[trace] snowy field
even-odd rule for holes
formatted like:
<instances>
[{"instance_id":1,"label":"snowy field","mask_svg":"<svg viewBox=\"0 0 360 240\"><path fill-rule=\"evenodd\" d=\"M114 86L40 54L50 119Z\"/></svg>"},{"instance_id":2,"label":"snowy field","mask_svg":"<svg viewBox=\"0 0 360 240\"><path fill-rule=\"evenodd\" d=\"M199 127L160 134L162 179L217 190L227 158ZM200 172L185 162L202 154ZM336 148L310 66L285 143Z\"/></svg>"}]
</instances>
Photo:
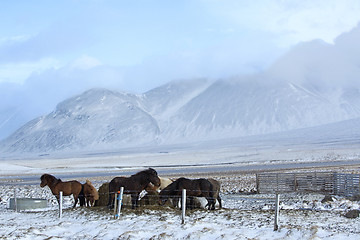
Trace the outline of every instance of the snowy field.
<instances>
[{"instance_id":1,"label":"snowy field","mask_svg":"<svg viewBox=\"0 0 360 240\"><path fill-rule=\"evenodd\" d=\"M207 239L357 239L360 233L360 218L349 219L344 216L348 210L359 209L360 201L352 201L336 195L333 202L322 203L323 194L293 194L281 195L280 226L279 231L273 231L274 217L274 195L253 194L248 196L240 193L254 190L254 173L232 172L232 168L255 165L269 166L282 163L345 162L359 160L359 153L356 147L348 145L341 147L327 146L320 149L299 145L275 147L263 144L257 146L199 147L188 148L144 149L138 152L128 151L111 154L109 153L71 156L34 156L30 159L15 158L1 159L0 164L0 239ZM181 224L180 211L167 207L143 207L138 210L124 209L119 220L114 219L112 212L100 207L92 208L79 207L71 209L72 199L67 196L64 200L65 208L62 219L58 218L57 204L49 189L39 187L41 173L49 173L55 175L69 175L61 180L76 179L84 183L87 175L97 188L104 182L109 180L111 175L126 175L130 172L134 173L148 165L172 177L182 177L176 170L181 169L194 177L206 175L206 170L222 183L222 197L224 201L224 209L214 211L200 210L187 211L185 224ZM9 209L9 200L14 194L16 188L18 197L48 198L48 208L31 211L16 212ZM359 165L348 165L345 170L359 174ZM30 186L21 179L25 177L33 177L33 182ZM345 167L336 167L329 170L343 171ZM320 171L329 169L315 168ZM224 168L230 171L223 172Z\"/></svg>"},{"instance_id":2,"label":"snowy field","mask_svg":"<svg viewBox=\"0 0 360 240\"><path fill-rule=\"evenodd\" d=\"M230 186L222 194L224 209L211 211L201 209L195 210L187 210L185 224L181 224L180 211L169 207L152 206L148 207L144 206L137 210L132 210L125 206L119 220L114 219L113 213L104 207L96 207L92 208L80 207L72 208L72 197L65 197L63 217L59 220L57 203L47 187L43 189L35 185L14 186L8 185L1 186L0 239L208 239L357 239L360 233L360 222L358 218L352 219L344 217L345 213L351 209L359 209L359 202L335 196L334 201L326 203L320 203L325 195L317 194L291 194L281 195L280 226L279 231L273 231L274 217L274 196L261 194L249 195L231 194ZM13 196L14 188L17 188L17 196L43 198L48 199L48 208L29 211L30 210L17 212L9 209L8 198Z\"/></svg>"},{"instance_id":3,"label":"snowy field","mask_svg":"<svg viewBox=\"0 0 360 240\"><path fill-rule=\"evenodd\" d=\"M68 153L64 152L47 154L27 155L11 155L1 154L0 159L0 181L7 176L26 175L40 175L44 173L57 174L103 173L110 173L120 174L125 171L129 173L151 166L160 172L175 172L180 169L188 168L194 171L217 171L222 172L248 168L255 165L262 166L264 171L272 169L271 165L282 164L299 164L319 162L324 163L341 162L345 164L350 164L354 161L360 162L360 153L356 139L339 139L335 142L332 138L326 142L306 142L308 135L301 138L289 138L277 135L244 138L227 141L215 141L191 145L177 145L120 149L116 151Z\"/></svg>"}]
</instances>

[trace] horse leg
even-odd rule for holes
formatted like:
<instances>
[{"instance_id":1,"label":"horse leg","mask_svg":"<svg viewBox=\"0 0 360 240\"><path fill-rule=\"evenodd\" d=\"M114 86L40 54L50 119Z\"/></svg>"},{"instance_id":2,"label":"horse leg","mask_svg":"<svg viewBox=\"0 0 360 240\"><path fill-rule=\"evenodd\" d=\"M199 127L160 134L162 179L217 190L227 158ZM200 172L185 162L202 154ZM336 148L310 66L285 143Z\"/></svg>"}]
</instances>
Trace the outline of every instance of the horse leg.
<instances>
[{"instance_id":1,"label":"horse leg","mask_svg":"<svg viewBox=\"0 0 360 240\"><path fill-rule=\"evenodd\" d=\"M211 198L212 203L211 204L211 210L215 210L216 200L215 198Z\"/></svg>"},{"instance_id":2,"label":"horse leg","mask_svg":"<svg viewBox=\"0 0 360 240\"><path fill-rule=\"evenodd\" d=\"M215 199L212 197L208 196L206 197L207 201L207 205L206 203L205 208L207 207L208 210L215 210Z\"/></svg>"},{"instance_id":3,"label":"horse leg","mask_svg":"<svg viewBox=\"0 0 360 240\"><path fill-rule=\"evenodd\" d=\"M109 197L108 204L109 209L112 209L114 206L114 202L115 194L109 193Z\"/></svg>"},{"instance_id":4,"label":"horse leg","mask_svg":"<svg viewBox=\"0 0 360 240\"><path fill-rule=\"evenodd\" d=\"M212 199L211 210L215 210L216 200L214 199Z\"/></svg>"},{"instance_id":5,"label":"horse leg","mask_svg":"<svg viewBox=\"0 0 360 240\"><path fill-rule=\"evenodd\" d=\"M56 199L58 203L59 206L60 204L60 196L59 195L55 195Z\"/></svg>"},{"instance_id":6,"label":"horse leg","mask_svg":"<svg viewBox=\"0 0 360 240\"><path fill-rule=\"evenodd\" d=\"M196 197L192 196L190 198L190 208L191 210L196 208L195 203L195 198Z\"/></svg>"},{"instance_id":7,"label":"horse leg","mask_svg":"<svg viewBox=\"0 0 360 240\"><path fill-rule=\"evenodd\" d=\"M78 200L78 195L73 194L74 199L75 203L74 202L73 208L75 208L77 204Z\"/></svg>"},{"instance_id":8,"label":"horse leg","mask_svg":"<svg viewBox=\"0 0 360 240\"><path fill-rule=\"evenodd\" d=\"M173 207L176 207L174 208L178 207L179 202L179 198L180 197L176 196L172 198Z\"/></svg>"},{"instance_id":9,"label":"horse leg","mask_svg":"<svg viewBox=\"0 0 360 240\"><path fill-rule=\"evenodd\" d=\"M207 206L208 210L215 210L215 207L216 201L213 197L209 196L207 197L206 198L208 203L207 203L205 207Z\"/></svg>"},{"instance_id":10,"label":"horse leg","mask_svg":"<svg viewBox=\"0 0 360 240\"><path fill-rule=\"evenodd\" d=\"M211 198L206 197L207 201L207 205L206 203L205 208L207 207L208 210L210 210L212 203L210 199Z\"/></svg>"},{"instance_id":11,"label":"horse leg","mask_svg":"<svg viewBox=\"0 0 360 240\"><path fill-rule=\"evenodd\" d=\"M138 195L136 194L131 194L132 208L133 209L138 208Z\"/></svg>"},{"instance_id":12,"label":"horse leg","mask_svg":"<svg viewBox=\"0 0 360 240\"><path fill-rule=\"evenodd\" d=\"M217 199L219 203L219 208L221 209L222 208L222 204L220 195L218 195ZM215 208L215 207L214 206L214 208Z\"/></svg>"},{"instance_id":13,"label":"horse leg","mask_svg":"<svg viewBox=\"0 0 360 240\"><path fill-rule=\"evenodd\" d=\"M81 190L78 196L78 198L80 202L80 206L85 206L86 202L85 204L86 198L84 192L84 185L82 185L81 188Z\"/></svg>"}]
</instances>

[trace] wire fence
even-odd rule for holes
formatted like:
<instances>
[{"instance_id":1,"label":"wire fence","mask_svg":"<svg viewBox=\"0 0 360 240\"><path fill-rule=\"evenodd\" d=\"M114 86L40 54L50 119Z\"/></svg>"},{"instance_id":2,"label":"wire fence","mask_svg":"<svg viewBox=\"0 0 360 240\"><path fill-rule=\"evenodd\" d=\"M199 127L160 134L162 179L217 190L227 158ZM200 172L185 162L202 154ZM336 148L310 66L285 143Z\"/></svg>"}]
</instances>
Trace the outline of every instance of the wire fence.
<instances>
[{"instance_id":1,"label":"wire fence","mask_svg":"<svg viewBox=\"0 0 360 240\"><path fill-rule=\"evenodd\" d=\"M355 196L360 194L360 178L359 174L353 174L329 172L298 172L296 173L264 173L256 175L256 193L248 192L248 194L237 194L221 191L208 191L204 193L208 198L202 196L189 199L189 196L195 195L199 196L197 191L187 190L185 197L183 192L169 194L160 194L158 190L146 191L125 191L126 194L121 195L117 192L109 192L109 183L107 182L97 186L97 193L99 197L96 202L95 206L102 207L105 211L109 213L109 196L114 195L114 210L110 211L117 220L120 216L120 212L121 208L133 208L132 198L138 200L139 207L148 208L159 207L164 210L171 208L178 210L181 209L181 214L182 218L181 223L185 223L185 209L201 208L205 209L209 207L209 201L216 201L216 208L219 209L221 205L227 209L260 210L270 210L274 212L274 230L278 229L280 209L284 207L283 203L292 201L302 202L303 205L296 205L296 209L300 210L309 209L316 209L317 204L322 203L323 195ZM38 198L46 199L52 209L59 208L59 218L62 218L62 208L69 208L73 205L74 201L73 197L66 197L54 196L48 188L34 189L36 187L11 185L6 187L14 191L8 190L6 198L0 199L0 204L8 204L12 195L16 205L16 199L25 198L33 199ZM161 204L163 199L167 199L165 206ZM299 196L298 193L306 193L307 195ZM213 199L218 193L220 198ZM298 194L292 196L293 192ZM305 202L302 198L302 197L306 198ZM55 200L59 197L60 201Z\"/></svg>"},{"instance_id":2,"label":"wire fence","mask_svg":"<svg viewBox=\"0 0 360 240\"><path fill-rule=\"evenodd\" d=\"M256 175L256 187L258 193L277 193L300 192L315 192L350 197L356 196L360 195L360 174L329 172L294 172L292 173L261 173Z\"/></svg>"},{"instance_id":3,"label":"wire fence","mask_svg":"<svg viewBox=\"0 0 360 240\"><path fill-rule=\"evenodd\" d=\"M256 182L256 194L251 191L245 193L226 191L222 189L219 194L221 199L222 207L229 209L242 209L246 210L257 209L272 209L274 205L274 194L279 193L288 195L282 195L281 202L312 201L315 197L309 195L303 196L293 196L292 193L311 193L316 195L316 202L320 202L325 195L354 196L360 195L359 185L360 179L359 174L338 173L330 172L299 172L297 173L267 173L257 174L253 181ZM38 198L47 199L48 205L54 208L58 207L58 202L48 187L44 188L37 186L31 186L11 185L4 188L3 192L7 190L7 194L0 195L2 198L0 205L9 207L10 198L14 198L16 189L16 198ZM141 191L138 196L138 207L162 207L160 199L159 191ZM109 192L108 182L101 182L95 184L99 197L96 202L95 206L106 207L109 205L109 195L115 194L115 192ZM192 208L207 208L208 202L205 197L195 197L192 203L188 200L188 206ZM162 196L162 198L167 199L165 206L179 208L181 202L172 194ZM131 193L137 193L139 192L126 191L122 203L124 208L131 208L133 204L131 200ZM64 208L72 207L74 201L73 197L64 196ZM219 200L215 198L217 210L220 207ZM187 190L187 196L195 195L190 190ZM209 191L209 195L215 195L216 191ZM311 200L302 200L306 198ZM181 193L177 195L180 197ZM299 208L306 208L306 206Z\"/></svg>"}]
</instances>

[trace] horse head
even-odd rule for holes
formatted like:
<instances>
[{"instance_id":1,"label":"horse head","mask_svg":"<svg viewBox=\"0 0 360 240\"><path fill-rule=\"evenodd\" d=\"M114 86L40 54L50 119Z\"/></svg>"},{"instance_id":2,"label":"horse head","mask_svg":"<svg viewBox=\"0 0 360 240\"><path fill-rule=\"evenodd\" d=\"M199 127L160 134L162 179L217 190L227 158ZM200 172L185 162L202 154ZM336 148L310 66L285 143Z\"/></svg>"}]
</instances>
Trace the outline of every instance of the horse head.
<instances>
[{"instance_id":1,"label":"horse head","mask_svg":"<svg viewBox=\"0 0 360 240\"><path fill-rule=\"evenodd\" d=\"M55 177L49 174L43 174L40 178L41 181L40 186L41 187L45 187L47 184L50 188L51 184L52 184L56 181L54 180L58 180Z\"/></svg>"},{"instance_id":2,"label":"horse head","mask_svg":"<svg viewBox=\"0 0 360 240\"><path fill-rule=\"evenodd\" d=\"M155 170L151 168L150 168L146 171L148 171L149 180L154 186L158 188L159 186L160 188L161 182L160 177L159 179L157 172L155 171L157 170Z\"/></svg>"},{"instance_id":3,"label":"horse head","mask_svg":"<svg viewBox=\"0 0 360 240\"><path fill-rule=\"evenodd\" d=\"M172 198L175 194L177 186L177 181L173 182L166 187L160 191L159 196L159 205L164 205L171 196Z\"/></svg>"},{"instance_id":4,"label":"horse head","mask_svg":"<svg viewBox=\"0 0 360 240\"><path fill-rule=\"evenodd\" d=\"M41 182L40 185L40 187L44 188L42 187L45 187L47 184L48 186L49 174L43 174L40 178Z\"/></svg>"}]
</instances>

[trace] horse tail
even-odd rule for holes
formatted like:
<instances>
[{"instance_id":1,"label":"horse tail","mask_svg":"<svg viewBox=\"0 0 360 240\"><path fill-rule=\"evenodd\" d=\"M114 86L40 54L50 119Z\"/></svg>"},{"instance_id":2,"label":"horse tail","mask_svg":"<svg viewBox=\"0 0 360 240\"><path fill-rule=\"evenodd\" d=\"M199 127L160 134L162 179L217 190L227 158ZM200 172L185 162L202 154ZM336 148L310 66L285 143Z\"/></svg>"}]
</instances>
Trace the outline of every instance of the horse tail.
<instances>
[{"instance_id":1,"label":"horse tail","mask_svg":"<svg viewBox=\"0 0 360 240\"><path fill-rule=\"evenodd\" d=\"M210 185L209 190L209 198L210 196L213 200L214 198L214 188L213 184L209 181Z\"/></svg>"},{"instance_id":2,"label":"horse tail","mask_svg":"<svg viewBox=\"0 0 360 240\"><path fill-rule=\"evenodd\" d=\"M111 180L108 186L108 208L111 209L114 207L114 200L116 199L113 199L113 195L115 195L113 188L112 184L113 185L114 184L114 180L115 179Z\"/></svg>"},{"instance_id":3,"label":"horse tail","mask_svg":"<svg viewBox=\"0 0 360 240\"><path fill-rule=\"evenodd\" d=\"M84 190L84 186L85 185L81 184L81 190L78 197L80 202L80 206L85 206L85 199Z\"/></svg>"}]
</instances>

